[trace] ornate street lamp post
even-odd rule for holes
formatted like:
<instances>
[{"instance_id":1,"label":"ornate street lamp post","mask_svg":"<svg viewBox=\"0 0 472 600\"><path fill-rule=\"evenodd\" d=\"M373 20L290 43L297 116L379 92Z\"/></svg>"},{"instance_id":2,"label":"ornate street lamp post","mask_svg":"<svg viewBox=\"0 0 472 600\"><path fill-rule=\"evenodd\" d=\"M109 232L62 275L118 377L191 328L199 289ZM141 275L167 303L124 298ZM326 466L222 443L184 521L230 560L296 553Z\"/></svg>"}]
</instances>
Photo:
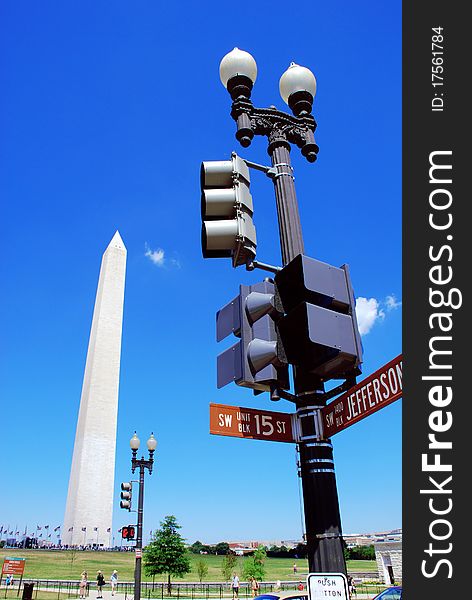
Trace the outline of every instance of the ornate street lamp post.
<instances>
[{"instance_id":1,"label":"ornate street lamp post","mask_svg":"<svg viewBox=\"0 0 472 600\"><path fill-rule=\"evenodd\" d=\"M292 63L280 80L280 91L283 99L288 103L294 115L282 112L273 107L267 108L256 108L251 101L251 92L257 76L257 68L254 58L248 53L236 48L222 59L220 66L220 78L233 99L231 115L237 124L236 137L243 147L248 147L255 135L265 135L268 139L268 152L272 160L272 166L278 171L273 178L275 188L283 265L285 265L299 254L304 252L304 248L293 174L290 157L290 143L296 144L309 162L315 162L319 148L314 141L315 120L311 113L312 105L316 90L316 81L314 75L307 69Z\"/></svg>"},{"instance_id":2,"label":"ornate street lamp post","mask_svg":"<svg viewBox=\"0 0 472 600\"><path fill-rule=\"evenodd\" d=\"M284 266L305 252L290 156L291 144L298 146L303 156L311 163L315 161L319 150L314 138L316 123L311 113L316 89L316 79L309 69L292 63L281 77L279 86L281 96L290 108L293 115L278 110L273 106L266 108L256 108L251 101L251 92L257 76L257 64L249 53L236 48L222 59L220 66L220 78L232 98L231 115L237 125L236 138L243 147L248 147L255 135L265 135L268 140L268 153L271 158L277 210L282 261ZM313 425L313 413L326 403L323 383L319 378L296 368L294 372L295 401L301 422L303 441L299 443L301 479L302 478L309 567L311 572L346 572L342 543L341 525L331 440L320 440L316 437Z\"/></svg>"},{"instance_id":3,"label":"ornate street lamp post","mask_svg":"<svg viewBox=\"0 0 472 600\"><path fill-rule=\"evenodd\" d=\"M138 500L137 523L136 553L135 564L135 573L134 600L140 600L141 594L141 572L143 528L143 514L144 492L144 475L146 468L152 475L153 464L154 460L153 456L157 446L157 441L152 433L147 441L147 446L149 454L148 460L141 456L141 459L137 459L137 454L140 444L136 431L130 441L130 445L132 452L132 473L134 474L136 469L139 469L139 493Z\"/></svg>"}]
</instances>

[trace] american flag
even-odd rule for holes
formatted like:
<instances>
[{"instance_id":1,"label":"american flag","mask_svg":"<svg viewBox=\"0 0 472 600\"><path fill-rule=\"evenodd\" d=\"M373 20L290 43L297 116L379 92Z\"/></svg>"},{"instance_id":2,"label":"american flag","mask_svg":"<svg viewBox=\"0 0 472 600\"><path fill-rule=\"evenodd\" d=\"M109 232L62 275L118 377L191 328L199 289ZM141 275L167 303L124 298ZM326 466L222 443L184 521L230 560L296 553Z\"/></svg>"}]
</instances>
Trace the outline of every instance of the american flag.
<instances>
[{"instance_id":1,"label":"american flag","mask_svg":"<svg viewBox=\"0 0 472 600\"><path fill-rule=\"evenodd\" d=\"M69 532L73 531L73 526L68 529Z\"/></svg>"},{"instance_id":2,"label":"american flag","mask_svg":"<svg viewBox=\"0 0 472 600\"><path fill-rule=\"evenodd\" d=\"M43 528L41 526L37 525L37 530L41 530Z\"/></svg>"},{"instance_id":3,"label":"american flag","mask_svg":"<svg viewBox=\"0 0 472 600\"><path fill-rule=\"evenodd\" d=\"M54 532L58 531L59 529L60 531L60 526L56 526L58 527L54 528Z\"/></svg>"},{"instance_id":4,"label":"american flag","mask_svg":"<svg viewBox=\"0 0 472 600\"><path fill-rule=\"evenodd\" d=\"M86 527L82 527L82 531L86 532L84 531L86 531Z\"/></svg>"},{"instance_id":5,"label":"american flag","mask_svg":"<svg viewBox=\"0 0 472 600\"><path fill-rule=\"evenodd\" d=\"M49 525L45 525L44 527L45 529L49 529Z\"/></svg>"},{"instance_id":6,"label":"american flag","mask_svg":"<svg viewBox=\"0 0 472 600\"><path fill-rule=\"evenodd\" d=\"M3 533L3 526L1 526L0 529L0 534Z\"/></svg>"},{"instance_id":7,"label":"american flag","mask_svg":"<svg viewBox=\"0 0 472 600\"><path fill-rule=\"evenodd\" d=\"M98 527L94 527L93 530L94 531L98 531Z\"/></svg>"},{"instance_id":8,"label":"american flag","mask_svg":"<svg viewBox=\"0 0 472 600\"><path fill-rule=\"evenodd\" d=\"M107 532L111 532L111 528L109 528L108 527Z\"/></svg>"}]
</instances>

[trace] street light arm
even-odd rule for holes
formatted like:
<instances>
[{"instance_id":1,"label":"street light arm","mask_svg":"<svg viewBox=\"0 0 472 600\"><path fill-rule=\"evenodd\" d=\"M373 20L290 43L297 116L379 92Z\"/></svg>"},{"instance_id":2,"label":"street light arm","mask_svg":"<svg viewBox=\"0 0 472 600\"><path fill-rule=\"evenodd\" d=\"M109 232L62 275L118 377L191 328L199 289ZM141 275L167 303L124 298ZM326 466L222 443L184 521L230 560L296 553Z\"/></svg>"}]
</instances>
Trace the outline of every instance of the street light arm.
<instances>
[{"instance_id":1,"label":"street light arm","mask_svg":"<svg viewBox=\"0 0 472 600\"><path fill-rule=\"evenodd\" d=\"M272 145L283 143L290 149L289 142L297 145L301 150L303 156L310 162L315 162L319 148L314 139L314 135L317 125L313 116L307 112L300 117L294 116L274 108L258 108L254 106L250 99L238 97L232 104L231 116L237 123L236 137L243 147L248 147L255 135L266 135L270 141L268 151L271 155Z\"/></svg>"}]
</instances>

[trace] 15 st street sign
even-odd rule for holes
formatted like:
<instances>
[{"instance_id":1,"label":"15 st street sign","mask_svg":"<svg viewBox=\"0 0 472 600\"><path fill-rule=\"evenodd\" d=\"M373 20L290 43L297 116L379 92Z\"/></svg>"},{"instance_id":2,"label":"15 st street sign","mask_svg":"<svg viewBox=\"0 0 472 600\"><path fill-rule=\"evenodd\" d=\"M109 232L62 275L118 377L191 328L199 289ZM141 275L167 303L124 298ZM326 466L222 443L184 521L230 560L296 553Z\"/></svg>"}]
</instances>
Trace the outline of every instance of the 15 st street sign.
<instances>
[{"instance_id":1,"label":"15 st street sign","mask_svg":"<svg viewBox=\"0 0 472 600\"><path fill-rule=\"evenodd\" d=\"M402 395L402 354L391 361L324 407L319 412L322 431L322 437L326 439L399 399ZM284 442L299 442L300 429L296 414L269 411L210 403L210 433L216 435Z\"/></svg>"},{"instance_id":2,"label":"15 st street sign","mask_svg":"<svg viewBox=\"0 0 472 600\"><path fill-rule=\"evenodd\" d=\"M295 442L292 423L293 415L279 412L259 410L234 406L230 406L210 403L210 433L218 435L283 442Z\"/></svg>"},{"instance_id":3,"label":"15 st street sign","mask_svg":"<svg viewBox=\"0 0 472 600\"><path fill-rule=\"evenodd\" d=\"M373 413L399 399L402 395L402 356L401 354L365 379L351 388L332 402L321 409L324 437L328 438Z\"/></svg>"}]
</instances>

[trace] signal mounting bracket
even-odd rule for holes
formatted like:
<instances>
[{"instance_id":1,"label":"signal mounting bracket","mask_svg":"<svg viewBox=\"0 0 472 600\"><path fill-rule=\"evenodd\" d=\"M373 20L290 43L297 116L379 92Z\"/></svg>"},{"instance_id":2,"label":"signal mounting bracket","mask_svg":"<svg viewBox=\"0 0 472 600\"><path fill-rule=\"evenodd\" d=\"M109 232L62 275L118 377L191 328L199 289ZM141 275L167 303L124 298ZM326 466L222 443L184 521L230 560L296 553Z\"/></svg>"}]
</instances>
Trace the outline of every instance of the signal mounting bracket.
<instances>
[{"instance_id":1,"label":"signal mounting bracket","mask_svg":"<svg viewBox=\"0 0 472 600\"><path fill-rule=\"evenodd\" d=\"M252 162L245 159L242 159L246 164L249 168L263 172L270 178L274 178L277 174L277 170L275 167L271 167Z\"/></svg>"},{"instance_id":2,"label":"signal mounting bracket","mask_svg":"<svg viewBox=\"0 0 472 600\"><path fill-rule=\"evenodd\" d=\"M259 261L253 260L249 261L246 265L246 270L251 271L257 268L266 271L274 273L278 273L283 268L263 263Z\"/></svg>"}]
</instances>

